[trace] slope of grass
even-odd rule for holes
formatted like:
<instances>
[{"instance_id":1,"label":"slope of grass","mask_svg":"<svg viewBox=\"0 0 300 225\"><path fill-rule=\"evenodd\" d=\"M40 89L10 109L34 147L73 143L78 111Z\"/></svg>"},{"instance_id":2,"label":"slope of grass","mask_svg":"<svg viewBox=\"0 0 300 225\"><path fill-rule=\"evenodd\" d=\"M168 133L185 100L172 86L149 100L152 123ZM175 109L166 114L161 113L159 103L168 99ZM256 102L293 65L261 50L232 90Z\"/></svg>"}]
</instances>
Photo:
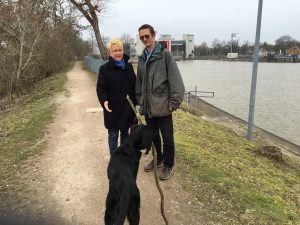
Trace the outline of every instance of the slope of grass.
<instances>
[{"instance_id":1,"label":"slope of grass","mask_svg":"<svg viewBox=\"0 0 300 225\"><path fill-rule=\"evenodd\" d=\"M202 206L199 212L207 222L213 222L219 224L300 224L300 166L299 162L285 157L283 162L273 161L256 154L256 150L259 146L255 143L246 141L246 138L238 136L231 130L222 126L205 121L198 116L196 116L182 110L178 110L174 115L174 121L176 148L176 170L178 181L189 191L193 193L197 200Z\"/></svg>"},{"instance_id":2,"label":"slope of grass","mask_svg":"<svg viewBox=\"0 0 300 225\"><path fill-rule=\"evenodd\" d=\"M66 72L70 69L72 65L70 65L67 70L49 77L37 84L33 94L25 98L16 105L5 111L1 112L0 116L0 181L1 179L0 190L5 190L10 179L19 171L23 161L27 159L31 156L39 154L46 144L42 139L46 127L50 122L53 117L55 110L54 98L56 94L63 91L63 85L67 79Z\"/></svg>"}]
</instances>

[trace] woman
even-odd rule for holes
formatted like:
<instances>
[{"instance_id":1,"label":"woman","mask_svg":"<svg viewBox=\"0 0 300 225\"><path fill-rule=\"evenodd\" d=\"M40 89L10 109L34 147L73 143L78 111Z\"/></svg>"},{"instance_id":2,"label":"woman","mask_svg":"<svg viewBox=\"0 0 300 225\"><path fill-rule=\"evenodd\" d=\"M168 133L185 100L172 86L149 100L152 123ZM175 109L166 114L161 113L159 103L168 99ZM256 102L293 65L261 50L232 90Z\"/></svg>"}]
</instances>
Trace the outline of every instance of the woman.
<instances>
[{"instance_id":1,"label":"woman","mask_svg":"<svg viewBox=\"0 0 300 225\"><path fill-rule=\"evenodd\" d=\"M135 116L126 98L127 94L135 105L135 74L132 65L128 63L129 57L123 53L123 44L121 40L117 38L114 38L108 43L109 61L100 67L97 84L97 93L99 101L104 110L104 124L108 132L108 141L110 153L111 155L118 145L119 131L120 133L120 143L122 144L124 140L128 135L129 126L133 124Z\"/></svg>"}]
</instances>

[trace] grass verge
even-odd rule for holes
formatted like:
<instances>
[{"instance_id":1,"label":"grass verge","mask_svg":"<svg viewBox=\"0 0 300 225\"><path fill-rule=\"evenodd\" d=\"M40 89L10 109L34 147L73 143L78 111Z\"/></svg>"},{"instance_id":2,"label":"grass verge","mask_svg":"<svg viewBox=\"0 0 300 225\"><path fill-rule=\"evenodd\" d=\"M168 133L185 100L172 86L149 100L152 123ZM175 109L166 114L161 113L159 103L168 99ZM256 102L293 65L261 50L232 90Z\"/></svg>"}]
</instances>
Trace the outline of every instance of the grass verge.
<instances>
[{"instance_id":1,"label":"grass verge","mask_svg":"<svg viewBox=\"0 0 300 225\"><path fill-rule=\"evenodd\" d=\"M300 162L286 157L283 162L279 162L268 159L255 153L259 145L253 142L249 142L243 137L238 136L231 130L220 125L205 121L197 115L193 115L186 110L178 110L174 115L174 121L176 148L176 172L178 180L186 190L192 193L195 197L194 205L199 207L199 213L204 223L222 224L269 224L267 225L276 224L280 225L287 224L300 224Z\"/></svg>"},{"instance_id":2,"label":"grass verge","mask_svg":"<svg viewBox=\"0 0 300 225\"><path fill-rule=\"evenodd\" d=\"M1 194L5 193L10 188L9 183L13 181L15 176L20 170L23 162L30 157L38 154L45 148L46 142L41 138L43 138L46 126L51 122L56 108L54 102L55 95L63 91L63 87L67 79L66 74L74 64L70 64L66 70L51 76L38 83L33 94L24 99L16 105L5 111L1 112L0 123L1 124L0 131L0 190Z\"/></svg>"}]
</instances>

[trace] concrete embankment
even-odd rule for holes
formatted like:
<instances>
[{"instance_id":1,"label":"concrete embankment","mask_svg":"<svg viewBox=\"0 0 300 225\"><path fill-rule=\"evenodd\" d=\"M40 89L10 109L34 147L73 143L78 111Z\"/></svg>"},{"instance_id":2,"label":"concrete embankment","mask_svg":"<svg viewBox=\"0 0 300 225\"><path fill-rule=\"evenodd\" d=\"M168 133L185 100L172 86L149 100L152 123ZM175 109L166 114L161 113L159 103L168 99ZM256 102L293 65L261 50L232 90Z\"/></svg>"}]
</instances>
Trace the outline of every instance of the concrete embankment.
<instances>
[{"instance_id":1,"label":"concrete embankment","mask_svg":"<svg viewBox=\"0 0 300 225\"><path fill-rule=\"evenodd\" d=\"M197 102L189 105L196 110L202 114L202 118L219 124L223 124L225 126L229 127L235 131L239 135L244 135L246 138L247 132L247 128L248 124L247 121L241 119L212 105L199 98L198 97ZM264 145L274 145L281 148L282 152L286 154L295 158L300 159L300 146L297 145L276 135L261 128L254 125L254 140Z\"/></svg>"}]
</instances>

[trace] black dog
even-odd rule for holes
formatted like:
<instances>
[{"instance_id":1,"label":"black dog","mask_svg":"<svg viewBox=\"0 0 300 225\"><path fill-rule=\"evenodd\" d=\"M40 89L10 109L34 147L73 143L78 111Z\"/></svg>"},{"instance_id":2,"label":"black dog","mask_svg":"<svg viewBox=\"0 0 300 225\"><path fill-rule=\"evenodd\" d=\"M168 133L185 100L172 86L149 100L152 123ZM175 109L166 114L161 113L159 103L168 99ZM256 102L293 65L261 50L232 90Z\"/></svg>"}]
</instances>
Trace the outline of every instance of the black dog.
<instances>
[{"instance_id":1,"label":"black dog","mask_svg":"<svg viewBox=\"0 0 300 225\"><path fill-rule=\"evenodd\" d=\"M138 225L140 218L140 193L136 183L136 178L138 173L139 163L141 156L141 149L150 148L152 141L153 133L152 129L145 125L136 125L131 128L131 132L122 145L117 148L112 155L107 170L109 182L109 189L106 200L105 225L123 225L127 215L127 217L130 225Z\"/></svg>"}]
</instances>

